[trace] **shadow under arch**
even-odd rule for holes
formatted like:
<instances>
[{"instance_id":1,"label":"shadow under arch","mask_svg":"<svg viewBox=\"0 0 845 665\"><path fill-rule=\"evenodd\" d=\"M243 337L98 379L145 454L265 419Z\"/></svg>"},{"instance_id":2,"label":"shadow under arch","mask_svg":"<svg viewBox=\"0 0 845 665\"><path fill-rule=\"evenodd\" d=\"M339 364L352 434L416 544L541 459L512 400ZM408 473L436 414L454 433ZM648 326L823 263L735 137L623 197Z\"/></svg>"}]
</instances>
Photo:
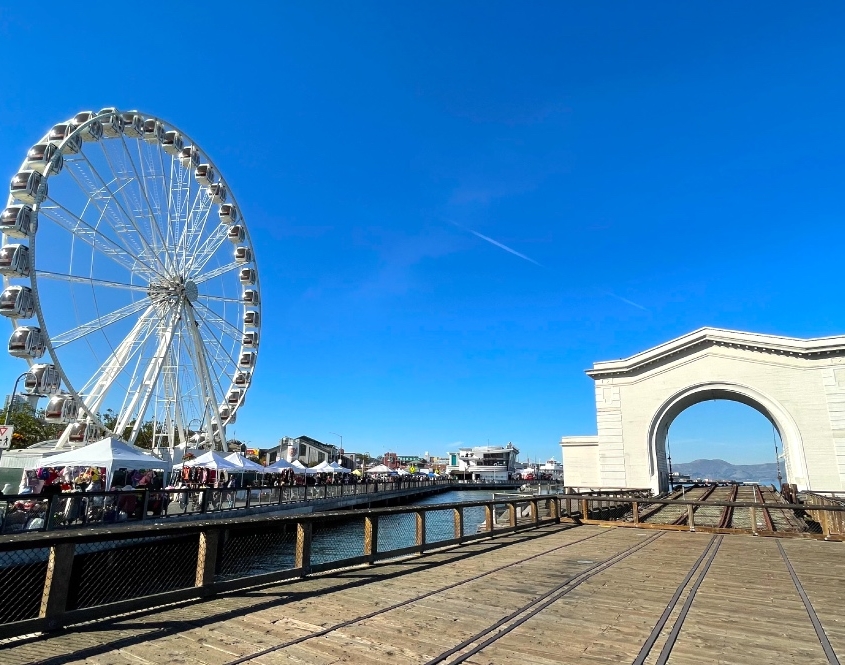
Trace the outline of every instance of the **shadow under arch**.
<instances>
[{"instance_id":1,"label":"shadow under arch","mask_svg":"<svg viewBox=\"0 0 845 665\"><path fill-rule=\"evenodd\" d=\"M745 385L727 382L705 382L689 386L667 398L653 416L649 427L648 444L649 473L654 488L661 492L668 491L668 470L666 456L666 440L671 424L680 413L697 403L713 400L725 400L738 402L753 408L767 418L777 430L782 442L787 480L802 487L807 485L807 469L801 433L792 417L780 403L755 388Z\"/></svg>"}]
</instances>

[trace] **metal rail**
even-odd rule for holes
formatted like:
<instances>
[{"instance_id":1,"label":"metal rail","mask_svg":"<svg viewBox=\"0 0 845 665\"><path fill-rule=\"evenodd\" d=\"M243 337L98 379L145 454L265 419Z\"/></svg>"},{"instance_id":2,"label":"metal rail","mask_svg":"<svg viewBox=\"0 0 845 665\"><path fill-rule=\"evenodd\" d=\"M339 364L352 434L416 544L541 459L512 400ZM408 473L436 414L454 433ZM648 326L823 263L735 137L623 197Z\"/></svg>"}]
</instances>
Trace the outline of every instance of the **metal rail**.
<instances>
[{"instance_id":1,"label":"metal rail","mask_svg":"<svg viewBox=\"0 0 845 665\"><path fill-rule=\"evenodd\" d=\"M602 535L601 532L521 559L517 561L497 567L485 572L455 583L448 584L433 590L355 618L344 621L325 628L273 646L228 662L222 665L239 665L276 651L313 639L324 636L330 633L370 619L430 597L479 580L495 573L524 563L555 552L570 546L579 544Z\"/></svg>"}]
</instances>

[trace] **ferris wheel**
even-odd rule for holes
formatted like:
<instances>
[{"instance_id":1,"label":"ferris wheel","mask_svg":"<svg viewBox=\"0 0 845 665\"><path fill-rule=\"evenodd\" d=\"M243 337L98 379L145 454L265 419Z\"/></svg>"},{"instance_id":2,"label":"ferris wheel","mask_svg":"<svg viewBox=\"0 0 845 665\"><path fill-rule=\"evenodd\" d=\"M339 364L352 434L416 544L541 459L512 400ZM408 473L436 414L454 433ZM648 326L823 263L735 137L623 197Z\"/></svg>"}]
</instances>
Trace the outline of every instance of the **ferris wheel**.
<instances>
[{"instance_id":1,"label":"ferris wheel","mask_svg":"<svg viewBox=\"0 0 845 665\"><path fill-rule=\"evenodd\" d=\"M226 425L233 423L244 401L256 365L260 327L259 279L254 249L244 220L228 184L206 154L185 133L158 117L106 107L98 112L85 111L54 127L31 148L11 182L8 203L0 216L0 269L5 287L0 296L0 314L10 319L14 329L8 345L9 353L30 363L24 390L34 397L46 396L45 420L66 425L57 445L85 441L107 431L134 444L139 436L151 437L154 448L189 443L223 447Z\"/></svg>"}]
</instances>

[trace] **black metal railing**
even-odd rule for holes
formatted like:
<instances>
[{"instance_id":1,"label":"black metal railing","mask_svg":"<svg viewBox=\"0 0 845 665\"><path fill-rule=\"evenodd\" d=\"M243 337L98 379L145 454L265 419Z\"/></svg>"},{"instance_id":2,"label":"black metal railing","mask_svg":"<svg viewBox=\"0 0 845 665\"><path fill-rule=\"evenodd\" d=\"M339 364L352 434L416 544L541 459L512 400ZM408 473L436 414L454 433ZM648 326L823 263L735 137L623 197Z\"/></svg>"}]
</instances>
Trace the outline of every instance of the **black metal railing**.
<instances>
[{"instance_id":1,"label":"black metal railing","mask_svg":"<svg viewBox=\"0 0 845 665\"><path fill-rule=\"evenodd\" d=\"M132 529L95 529L21 533L13 538L0 538L0 639L47 630L143 608L306 575L315 572L415 554L432 549L560 521L560 501L555 495L509 501L482 501L285 516L263 514L184 523L166 522L139 524Z\"/></svg>"},{"instance_id":2,"label":"black metal railing","mask_svg":"<svg viewBox=\"0 0 845 665\"><path fill-rule=\"evenodd\" d=\"M401 479L342 484L296 485L270 487L259 486L240 489L203 487L154 490L148 488L124 491L120 490L93 492L67 492L50 496L26 494L0 497L0 534L5 535L35 531L45 531L93 526L112 526L123 523L195 514L221 513L252 508L377 494L386 492L451 486L455 482L448 478L436 479Z\"/></svg>"}]
</instances>

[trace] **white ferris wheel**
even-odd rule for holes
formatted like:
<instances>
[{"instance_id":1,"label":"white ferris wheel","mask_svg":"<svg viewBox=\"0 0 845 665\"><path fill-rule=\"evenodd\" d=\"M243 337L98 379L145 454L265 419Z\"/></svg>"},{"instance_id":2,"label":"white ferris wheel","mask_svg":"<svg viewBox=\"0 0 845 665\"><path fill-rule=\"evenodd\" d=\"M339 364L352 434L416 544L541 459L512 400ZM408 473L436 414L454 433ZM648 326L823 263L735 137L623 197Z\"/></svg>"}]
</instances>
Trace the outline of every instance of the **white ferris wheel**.
<instances>
[{"instance_id":1,"label":"white ferris wheel","mask_svg":"<svg viewBox=\"0 0 845 665\"><path fill-rule=\"evenodd\" d=\"M14 329L7 349L30 364L23 388L34 398L47 397L45 420L66 425L57 446L89 440L108 431L134 444L141 433L152 434L154 447L171 447L191 441L218 448L224 444L226 425L234 422L250 384L257 359L260 325L259 281L254 247L231 190L207 155L185 133L153 115L107 108L96 112L83 112L53 128L31 148L11 183L9 200L0 218L3 240L0 263L5 288L0 295L0 314L10 319Z\"/></svg>"}]
</instances>

